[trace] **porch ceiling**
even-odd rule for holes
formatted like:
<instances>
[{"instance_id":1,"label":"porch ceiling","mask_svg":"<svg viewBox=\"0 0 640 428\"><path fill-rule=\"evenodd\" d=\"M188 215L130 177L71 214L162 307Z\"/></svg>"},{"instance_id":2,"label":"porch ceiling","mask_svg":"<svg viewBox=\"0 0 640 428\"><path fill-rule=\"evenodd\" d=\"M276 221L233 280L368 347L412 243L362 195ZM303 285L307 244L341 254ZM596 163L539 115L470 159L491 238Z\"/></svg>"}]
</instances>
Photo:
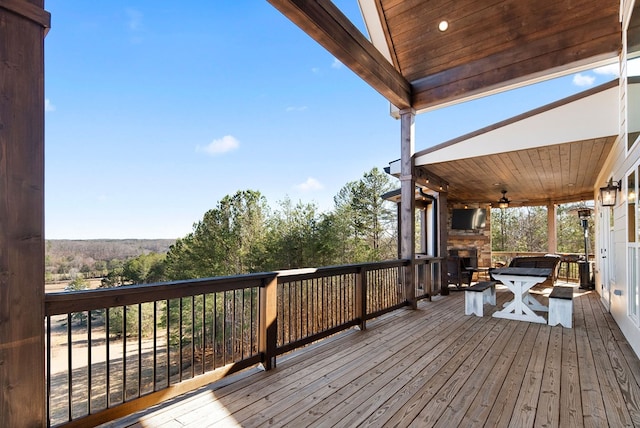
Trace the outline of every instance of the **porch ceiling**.
<instances>
[{"instance_id":1,"label":"porch ceiling","mask_svg":"<svg viewBox=\"0 0 640 428\"><path fill-rule=\"evenodd\" d=\"M412 1L386 0L359 0L370 40L366 38L330 0L267 0L398 108L411 108L420 111L467 99L510 87L526 84L541 78L547 78L616 57L621 49L621 27L619 21L620 0L462 0L454 2L448 0ZM443 19L449 22L449 29L443 33L438 30L438 25Z\"/></svg>"},{"instance_id":2,"label":"porch ceiling","mask_svg":"<svg viewBox=\"0 0 640 428\"><path fill-rule=\"evenodd\" d=\"M535 205L572 202L594 199L594 189L606 185L595 181L618 136L618 114L615 108L619 94L618 81L616 80L528 112L414 154L414 163L421 177L418 182L435 190L442 184L448 185L448 200L455 203L496 203L503 190L508 190L507 197L516 205ZM627 93L634 99L640 99L640 77L630 77ZM631 119L629 132L640 132L639 122ZM391 173L397 172L400 163L396 162L392 164Z\"/></svg>"},{"instance_id":3,"label":"porch ceiling","mask_svg":"<svg viewBox=\"0 0 640 428\"><path fill-rule=\"evenodd\" d=\"M507 197L512 201L511 206L534 205L545 205L549 203L565 203L593 199L597 176L618 135L601 137L529 149L435 163L421 167L431 173L444 178L448 183L448 199L449 203L482 204L497 203L502 190L508 190Z\"/></svg>"}]
</instances>

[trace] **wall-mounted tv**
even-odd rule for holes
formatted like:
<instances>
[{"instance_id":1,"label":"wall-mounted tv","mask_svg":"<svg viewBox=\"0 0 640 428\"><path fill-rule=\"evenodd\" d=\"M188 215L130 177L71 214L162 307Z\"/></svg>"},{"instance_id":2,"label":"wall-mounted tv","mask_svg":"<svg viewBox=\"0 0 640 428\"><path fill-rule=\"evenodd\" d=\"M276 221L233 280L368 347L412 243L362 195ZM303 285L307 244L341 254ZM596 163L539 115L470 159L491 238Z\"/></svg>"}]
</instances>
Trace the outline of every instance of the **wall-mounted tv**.
<instances>
[{"instance_id":1,"label":"wall-mounted tv","mask_svg":"<svg viewBox=\"0 0 640 428\"><path fill-rule=\"evenodd\" d=\"M479 208L477 209L453 209L452 214L452 223L451 228L454 230L472 230L485 228L486 224L486 209Z\"/></svg>"}]
</instances>

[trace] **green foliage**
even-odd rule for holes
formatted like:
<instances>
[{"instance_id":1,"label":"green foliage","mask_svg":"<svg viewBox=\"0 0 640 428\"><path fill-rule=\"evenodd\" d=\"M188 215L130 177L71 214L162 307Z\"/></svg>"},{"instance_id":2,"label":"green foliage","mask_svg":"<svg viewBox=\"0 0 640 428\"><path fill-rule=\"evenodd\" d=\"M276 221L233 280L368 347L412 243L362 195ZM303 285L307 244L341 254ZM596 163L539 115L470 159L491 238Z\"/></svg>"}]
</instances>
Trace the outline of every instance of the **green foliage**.
<instances>
[{"instance_id":1,"label":"green foliage","mask_svg":"<svg viewBox=\"0 0 640 428\"><path fill-rule=\"evenodd\" d=\"M89 284L87 280L80 276L78 276L70 282L65 288L65 291L76 291L85 290L89 288ZM79 325L84 326L87 324L87 320L88 316L85 312L77 312L71 314L71 320L77 322Z\"/></svg>"},{"instance_id":2,"label":"green foliage","mask_svg":"<svg viewBox=\"0 0 640 428\"><path fill-rule=\"evenodd\" d=\"M380 196L392 189L391 177L374 167L359 180L347 184L334 199L336 205L334 212L320 213L317 206L312 203L292 202L288 197L279 203L279 208L271 212L265 199L258 191L244 190L223 198L216 207L206 212L201 220L194 224L192 232L177 241L171 246L164 259L153 253L130 259L123 263L109 266L109 273L103 278L103 286L108 287L128 284L243 274L254 272L388 259L397 257L396 213L395 204L383 200Z\"/></svg>"},{"instance_id":3,"label":"green foliage","mask_svg":"<svg viewBox=\"0 0 640 428\"><path fill-rule=\"evenodd\" d=\"M245 190L224 198L219 202L217 207L206 212L202 220L195 224L191 233L171 246L166 259L166 276L170 279L184 279L239 274L259 271L262 267L261 261L264 256L264 225L268 210L266 200L258 191Z\"/></svg>"},{"instance_id":4,"label":"green foliage","mask_svg":"<svg viewBox=\"0 0 640 428\"><path fill-rule=\"evenodd\" d=\"M150 337L153 332L153 303L145 303L145 304L111 308L107 311L109 319L109 336L117 338L127 337L129 338L138 337L139 327L140 325L140 331L143 337ZM159 310L163 310L164 304L162 301L157 303ZM125 317L126 319L126 332L125 329ZM103 316L105 311L100 312Z\"/></svg>"},{"instance_id":5,"label":"green foliage","mask_svg":"<svg viewBox=\"0 0 640 428\"><path fill-rule=\"evenodd\" d=\"M65 291L75 291L84 290L89 288L89 284L87 280L81 276L78 276L70 282L65 288Z\"/></svg>"},{"instance_id":6,"label":"green foliage","mask_svg":"<svg viewBox=\"0 0 640 428\"><path fill-rule=\"evenodd\" d=\"M374 167L370 172L366 173L360 181L351 182L344 186L334 198L336 209L336 215L345 221L335 223L348 238L350 254L345 254L350 262L372 261L395 257L397 241L396 230L396 212L394 204L383 200L381 196L392 189L392 185L388 175Z\"/></svg>"},{"instance_id":7,"label":"green foliage","mask_svg":"<svg viewBox=\"0 0 640 428\"><path fill-rule=\"evenodd\" d=\"M499 251L546 252L548 248L547 229L547 207L522 207L502 209L496 208L491 210L492 240L492 250ZM560 253L584 253L584 232L576 213L577 204L566 204L557 206L557 248ZM589 236L593 238L594 228L594 221L589 221ZM592 252L594 239L590 239L591 250Z\"/></svg>"},{"instance_id":8,"label":"green foliage","mask_svg":"<svg viewBox=\"0 0 640 428\"><path fill-rule=\"evenodd\" d=\"M122 285L135 284L142 284L163 281L165 278L165 254L152 253L148 253L129 259L124 262L115 264L115 267L108 271L101 281L101 287L105 288L109 288Z\"/></svg>"}]
</instances>

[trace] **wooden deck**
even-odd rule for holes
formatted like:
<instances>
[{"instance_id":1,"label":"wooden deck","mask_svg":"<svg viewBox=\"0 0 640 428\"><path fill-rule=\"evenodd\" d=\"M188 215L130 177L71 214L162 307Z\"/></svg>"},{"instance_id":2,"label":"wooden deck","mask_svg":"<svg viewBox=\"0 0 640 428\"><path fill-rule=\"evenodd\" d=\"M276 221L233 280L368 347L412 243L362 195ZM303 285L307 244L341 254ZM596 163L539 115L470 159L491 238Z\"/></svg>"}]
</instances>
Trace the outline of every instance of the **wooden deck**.
<instances>
[{"instance_id":1,"label":"wooden deck","mask_svg":"<svg viewBox=\"0 0 640 428\"><path fill-rule=\"evenodd\" d=\"M417 310L400 310L368 323L367 331L353 330L278 359L278 367L270 372L252 370L107 425L113 427L289 426L293 427L322 426L350 427L354 426L521 427L611 427L640 426L640 362L603 306L595 292L579 293L574 299L574 329L490 317L495 309L485 305L485 317L464 316L464 293L453 292L449 296L421 302ZM511 295L508 291L498 288L498 306Z\"/></svg>"}]
</instances>

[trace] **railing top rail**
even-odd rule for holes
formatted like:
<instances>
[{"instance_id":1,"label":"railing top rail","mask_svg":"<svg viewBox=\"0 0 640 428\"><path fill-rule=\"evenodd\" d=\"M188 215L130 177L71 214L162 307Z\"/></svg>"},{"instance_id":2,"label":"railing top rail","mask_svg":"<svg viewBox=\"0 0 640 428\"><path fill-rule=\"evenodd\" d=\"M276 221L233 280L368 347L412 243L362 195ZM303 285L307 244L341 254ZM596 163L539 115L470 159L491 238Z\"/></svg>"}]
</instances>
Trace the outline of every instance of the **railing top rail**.
<instances>
[{"instance_id":1,"label":"railing top rail","mask_svg":"<svg viewBox=\"0 0 640 428\"><path fill-rule=\"evenodd\" d=\"M283 283L301 280L311 279L337 275L358 273L364 271L389 268L394 267L399 267L408 265L410 261L407 259L397 259L378 262L372 262L344 265L328 266L316 268L308 268L287 270L278 272L278 282Z\"/></svg>"},{"instance_id":2,"label":"railing top rail","mask_svg":"<svg viewBox=\"0 0 640 428\"><path fill-rule=\"evenodd\" d=\"M122 286L113 288L47 293L45 295L45 315L49 316L151 302L218 292L261 286L277 277L279 283L326 277L344 274L349 274L387 268L406 266L410 263L410 259L397 259L385 261L302 269L298 269L230 276L185 280L162 283ZM415 260L416 264L430 263L442 259L438 257L427 257L423 256Z\"/></svg>"},{"instance_id":3,"label":"railing top rail","mask_svg":"<svg viewBox=\"0 0 640 428\"><path fill-rule=\"evenodd\" d=\"M228 291L246 288L263 286L266 281L271 280L276 276L276 272L260 273L178 281L162 283L122 286L114 288L49 293L45 293L45 315L49 316L84 311L178 298L210 293Z\"/></svg>"}]
</instances>

